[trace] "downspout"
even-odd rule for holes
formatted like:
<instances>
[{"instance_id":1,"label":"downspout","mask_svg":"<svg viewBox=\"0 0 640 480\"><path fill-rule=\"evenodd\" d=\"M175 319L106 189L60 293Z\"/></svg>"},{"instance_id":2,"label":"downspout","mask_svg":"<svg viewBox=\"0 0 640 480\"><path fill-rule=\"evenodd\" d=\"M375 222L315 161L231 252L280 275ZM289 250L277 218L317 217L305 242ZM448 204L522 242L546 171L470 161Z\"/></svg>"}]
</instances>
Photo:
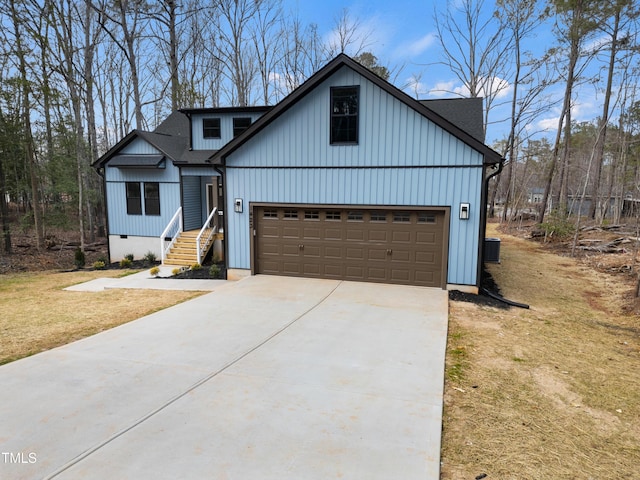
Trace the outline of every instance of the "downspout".
<instances>
[{"instance_id":1,"label":"downspout","mask_svg":"<svg viewBox=\"0 0 640 480\"><path fill-rule=\"evenodd\" d=\"M188 119L188 151L192 151L193 150L192 123L192 119L190 114L186 112L183 112L184 114Z\"/></svg>"},{"instance_id":2,"label":"downspout","mask_svg":"<svg viewBox=\"0 0 640 480\"><path fill-rule=\"evenodd\" d=\"M225 165L221 167L214 165L213 167L215 171L219 174L222 181L222 191L221 210L223 213L223 232L224 236L223 241L223 252L225 271L225 279L226 279L228 267L228 244L227 237L228 233L227 222L226 199L226 172ZM218 193L216 190L216 194Z\"/></svg>"},{"instance_id":3,"label":"downspout","mask_svg":"<svg viewBox=\"0 0 640 480\"><path fill-rule=\"evenodd\" d=\"M504 162L500 161L498 164L498 169L486 177L483 182L483 186L481 194L480 226L479 239L479 254L478 256L479 260L477 274L477 286L480 290L482 286L482 281L484 261L485 256L484 253L484 242L486 234L487 211L486 204L488 195L489 181L494 177L500 174L503 170ZM486 168L486 164L483 167L483 177L485 176Z\"/></svg>"},{"instance_id":4,"label":"downspout","mask_svg":"<svg viewBox=\"0 0 640 480\"><path fill-rule=\"evenodd\" d=\"M479 248L479 273L478 275L479 283L478 287L480 292L496 300L511 306L527 309L529 309L529 305L509 300L482 287L483 270L484 262L484 241L486 234L486 202L489 185L489 181L494 177L500 174L503 170L504 162L501 161L497 170L488 176L484 180L482 196L481 225Z\"/></svg>"},{"instance_id":5,"label":"downspout","mask_svg":"<svg viewBox=\"0 0 640 480\"><path fill-rule=\"evenodd\" d=\"M108 207L107 190L106 173L103 168L95 168L95 170L102 179L104 195L104 201L105 219L106 225L105 225L107 240L107 257L110 263L111 261L111 257L109 235L110 230L109 227L109 214Z\"/></svg>"}]
</instances>

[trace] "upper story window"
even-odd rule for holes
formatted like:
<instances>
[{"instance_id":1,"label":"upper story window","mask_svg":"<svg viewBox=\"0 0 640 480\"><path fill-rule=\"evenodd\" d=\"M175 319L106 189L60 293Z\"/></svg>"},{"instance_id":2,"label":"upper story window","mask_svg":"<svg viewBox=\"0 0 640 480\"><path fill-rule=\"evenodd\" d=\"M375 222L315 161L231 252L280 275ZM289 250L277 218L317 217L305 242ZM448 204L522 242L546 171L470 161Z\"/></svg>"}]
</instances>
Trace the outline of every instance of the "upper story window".
<instances>
[{"instance_id":1,"label":"upper story window","mask_svg":"<svg viewBox=\"0 0 640 480\"><path fill-rule=\"evenodd\" d=\"M251 125L252 121L250 117L238 117L233 119L233 136L236 137L242 133Z\"/></svg>"},{"instance_id":2,"label":"upper story window","mask_svg":"<svg viewBox=\"0 0 640 480\"><path fill-rule=\"evenodd\" d=\"M210 138L217 139L221 138L221 125L220 118L204 118L203 121L203 138Z\"/></svg>"},{"instance_id":3,"label":"upper story window","mask_svg":"<svg viewBox=\"0 0 640 480\"><path fill-rule=\"evenodd\" d=\"M359 86L352 86L350 87L335 87L331 88L331 111L330 144L358 144L358 121L359 99Z\"/></svg>"}]
</instances>

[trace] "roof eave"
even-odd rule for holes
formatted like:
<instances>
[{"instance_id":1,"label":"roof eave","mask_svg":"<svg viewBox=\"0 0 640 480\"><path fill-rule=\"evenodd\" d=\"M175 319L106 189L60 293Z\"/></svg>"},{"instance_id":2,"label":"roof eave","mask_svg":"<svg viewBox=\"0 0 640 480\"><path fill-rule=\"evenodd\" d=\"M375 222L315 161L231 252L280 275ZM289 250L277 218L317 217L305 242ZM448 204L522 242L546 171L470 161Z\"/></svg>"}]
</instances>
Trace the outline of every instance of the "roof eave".
<instances>
[{"instance_id":1,"label":"roof eave","mask_svg":"<svg viewBox=\"0 0 640 480\"><path fill-rule=\"evenodd\" d=\"M484 155L484 164L495 164L504 161L500 154L435 112L411 97L354 60L344 54L340 54L313 75L299 87L286 97L271 110L261 117L240 135L227 144L215 154L211 158L213 165L221 165L225 163L225 158L240 147L246 141L264 128L276 118L285 112L294 104L309 93L318 85L343 66L347 66L388 93L438 125Z\"/></svg>"},{"instance_id":2,"label":"roof eave","mask_svg":"<svg viewBox=\"0 0 640 480\"><path fill-rule=\"evenodd\" d=\"M132 130L122 139L115 145L93 163L91 165L94 169L98 169L103 168L108 161L124 147L136 138L139 134L139 130Z\"/></svg>"}]
</instances>

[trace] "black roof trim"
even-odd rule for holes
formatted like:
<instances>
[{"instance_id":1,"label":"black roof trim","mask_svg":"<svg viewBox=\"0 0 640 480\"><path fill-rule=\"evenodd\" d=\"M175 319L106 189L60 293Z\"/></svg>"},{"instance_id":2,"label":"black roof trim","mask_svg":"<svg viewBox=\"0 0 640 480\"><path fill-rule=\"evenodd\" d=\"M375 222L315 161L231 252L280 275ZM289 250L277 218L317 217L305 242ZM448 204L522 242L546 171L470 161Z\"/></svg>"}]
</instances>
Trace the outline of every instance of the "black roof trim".
<instances>
[{"instance_id":1,"label":"black roof trim","mask_svg":"<svg viewBox=\"0 0 640 480\"><path fill-rule=\"evenodd\" d=\"M121 168L164 168L164 164L162 163L165 159L165 155L125 154L116 154L110 160L110 166Z\"/></svg>"},{"instance_id":2,"label":"black roof trim","mask_svg":"<svg viewBox=\"0 0 640 480\"><path fill-rule=\"evenodd\" d=\"M188 115L192 114L229 113L262 113L267 112L274 108L273 106L247 106L245 107L217 107L195 108L187 108L179 109L178 111Z\"/></svg>"},{"instance_id":3,"label":"black roof trim","mask_svg":"<svg viewBox=\"0 0 640 480\"><path fill-rule=\"evenodd\" d=\"M132 130L123 138L110 149L103 155L94 162L91 166L97 169L104 167L107 162L114 156L124 147L140 135L137 130Z\"/></svg>"},{"instance_id":4,"label":"black roof trim","mask_svg":"<svg viewBox=\"0 0 640 480\"><path fill-rule=\"evenodd\" d=\"M340 54L314 74L267 113L255 121L248 129L228 143L224 147L211 157L212 163L217 164L223 164L227 156L285 112L293 105L343 66L347 66L385 91L452 134L468 145L484 155L484 164L497 164L503 161L502 156L497 152L435 112L389 83L345 54Z\"/></svg>"}]
</instances>

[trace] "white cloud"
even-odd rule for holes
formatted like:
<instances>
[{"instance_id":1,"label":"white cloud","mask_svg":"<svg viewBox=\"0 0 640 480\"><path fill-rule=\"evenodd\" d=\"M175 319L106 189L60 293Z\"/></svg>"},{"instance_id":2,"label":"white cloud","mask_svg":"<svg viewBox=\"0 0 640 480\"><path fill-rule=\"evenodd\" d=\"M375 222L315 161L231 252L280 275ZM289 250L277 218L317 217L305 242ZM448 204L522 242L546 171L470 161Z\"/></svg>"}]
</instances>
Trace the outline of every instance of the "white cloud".
<instances>
[{"instance_id":1,"label":"white cloud","mask_svg":"<svg viewBox=\"0 0 640 480\"><path fill-rule=\"evenodd\" d=\"M404 43L397 47L394 51L394 57L401 58L413 58L419 56L431 47L437 39L435 33L428 33L422 37L412 41Z\"/></svg>"},{"instance_id":2,"label":"white cloud","mask_svg":"<svg viewBox=\"0 0 640 480\"><path fill-rule=\"evenodd\" d=\"M456 89L461 87L455 87L455 82L451 81L447 82L443 81L441 82L437 82L433 87L428 90L429 97L436 97L436 98L449 96L453 93L457 93Z\"/></svg>"},{"instance_id":3,"label":"white cloud","mask_svg":"<svg viewBox=\"0 0 640 480\"><path fill-rule=\"evenodd\" d=\"M468 86L455 81L440 81L430 88L428 92L429 96L436 97L444 97L453 94L463 97L470 97L470 91ZM486 87L489 86L491 92L496 99L504 98L508 96L512 90L512 87L508 81L498 77L494 77L489 81L480 81L485 84L480 87L479 95L483 97L487 97Z\"/></svg>"},{"instance_id":4,"label":"white cloud","mask_svg":"<svg viewBox=\"0 0 640 480\"><path fill-rule=\"evenodd\" d=\"M551 117L547 118L544 118L537 121L533 127L533 125L528 127L528 130L532 130L534 129L537 131L551 132L556 130L558 125L559 117Z\"/></svg>"}]
</instances>

